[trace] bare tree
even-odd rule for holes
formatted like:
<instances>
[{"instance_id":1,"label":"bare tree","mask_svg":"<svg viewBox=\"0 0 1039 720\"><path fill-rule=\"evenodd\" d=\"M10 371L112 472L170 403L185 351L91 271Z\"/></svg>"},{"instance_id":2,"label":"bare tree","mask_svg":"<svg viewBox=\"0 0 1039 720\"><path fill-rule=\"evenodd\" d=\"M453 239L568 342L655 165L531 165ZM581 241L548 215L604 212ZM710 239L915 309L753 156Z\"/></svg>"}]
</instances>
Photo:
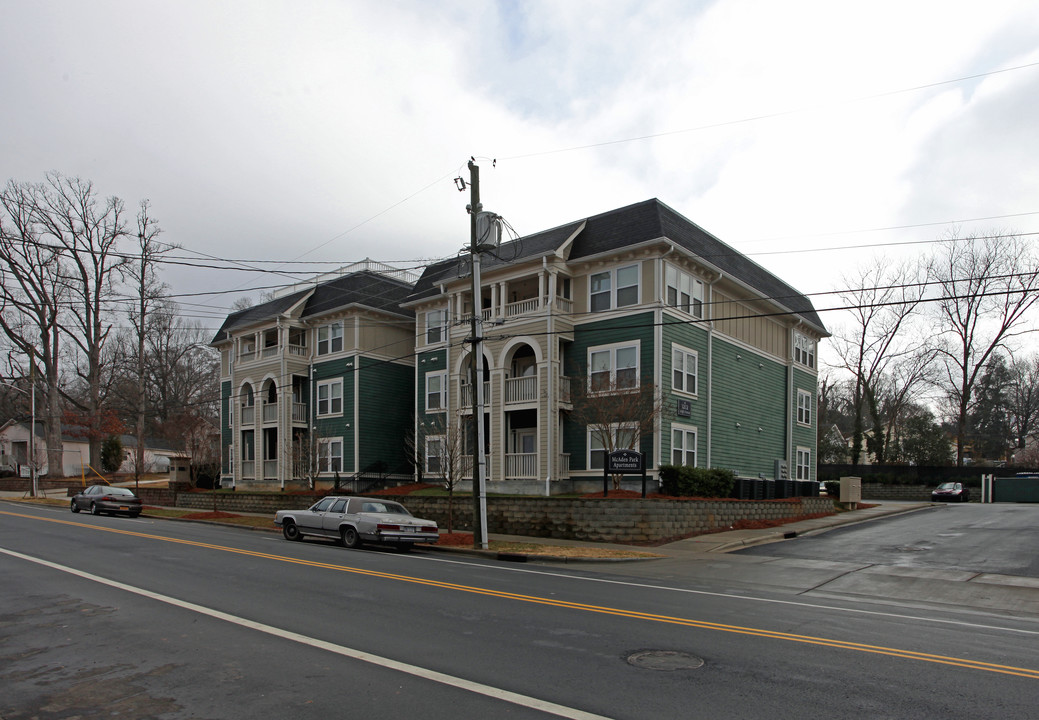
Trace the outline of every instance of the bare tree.
<instances>
[{"instance_id":1,"label":"bare tree","mask_svg":"<svg viewBox=\"0 0 1039 720\"><path fill-rule=\"evenodd\" d=\"M473 468L473 460L468 443L470 431L466 423L461 421L451 422L443 414L438 416L429 416L420 423L419 439L413 439L412 446L409 451L418 467L423 468L423 477L436 477L448 492L448 517L447 526L448 532L453 532L453 513L454 491L460 481L471 476Z\"/></svg>"},{"instance_id":2,"label":"bare tree","mask_svg":"<svg viewBox=\"0 0 1039 720\"><path fill-rule=\"evenodd\" d=\"M1039 434L1039 354L1024 358L1012 358L1010 370L1011 374L1010 399L1010 427L1017 449L1025 449L1027 440Z\"/></svg>"},{"instance_id":3,"label":"bare tree","mask_svg":"<svg viewBox=\"0 0 1039 720\"><path fill-rule=\"evenodd\" d=\"M1008 234L993 234L989 236L971 235L963 238L949 237L935 251L928 268L928 279L937 286L940 295L934 305L934 322L942 340L938 356L942 363L941 385L954 408L957 438L956 466L962 466L968 414L973 393L981 373L996 349L1007 349L1008 342L1034 329L1026 325L1028 313L1039 299L1039 265L1029 244L1019 237Z\"/></svg>"},{"instance_id":4,"label":"bare tree","mask_svg":"<svg viewBox=\"0 0 1039 720\"><path fill-rule=\"evenodd\" d=\"M922 270L910 264L894 266L882 258L875 258L870 264L860 269L858 276L843 280L848 289L838 293L854 319L849 328L834 333L834 346L841 359L841 367L850 372L855 380L853 405L854 423L852 439L851 462L857 464L861 456L865 434L865 417L868 412L872 427L869 450L876 456L878 462L883 462L885 433L881 413L881 379L890 364L901 357L918 353L919 340L908 338L903 332L922 298L924 286L918 282Z\"/></svg>"},{"instance_id":5,"label":"bare tree","mask_svg":"<svg viewBox=\"0 0 1039 720\"><path fill-rule=\"evenodd\" d=\"M115 297L117 273L127 261L119 252L119 243L127 236L124 203L115 196L102 200L98 197L91 182L50 172L43 183L32 185L33 219L43 242L57 249L62 254L65 281L71 305L69 312L60 314L59 323L81 355L83 365L76 370L86 386L81 396L66 395L83 413L84 426L88 428L91 466L98 466L102 437L89 424L103 408L105 397L103 382L106 357L103 350L112 327L112 315L107 304Z\"/></svg>"},{"instance_id":6,"label":"bare tree","mask_svg":"<svg viewBox=\"0 0 1039 720\"><path fill-rule=\"evenodd\" d=\"M62 403L60 391L60 364L61 336L59 323L63 305L67 303L68 289L65 282L61 249L47 242L38 220L38 186L9 181L0 194L0 326L19 357L16 361L9 355L20 373L42 379L43 411L37 414L43 419L49 474L59 475L62 467Z\"/></svg>"},{"instance_id":7,"label":"bare tree","mask_svg":"<svg viewBox=\"0 0 1039 720\"><path fill-rule=\"evenodd\" d=\"M134 467L135 481L139 481L140 475L144 470L145 421L147 412L146 377L146 342L150 315L165 295L167 286L157 279L157 265L162 255L172 250L175 246L162 244L157 239L161 231L155 219L151 217L149 204L146 200L141 202L137 218L139 258L125 266L125 272L135 293L135 305L128 314L136 342L136 424L135 431L137 443Z\"/></svg>"},{"instance_id":8,"label":"bare tree","mask_svg":"<svg viewBox=\"0 0 1039 720\"><path fill-rule=\"evenodd\" d=\"M635 384L633 379L624 377L610 378L595 375L583 379L574 378L571 387L573 409L570 416L571 421L588 429L591 437L606 455L617 450L639 448L643 437L653 433L656 422L661 419L665 403L654 383ZM612 478L614 489L619 489L622 477L615 474Z\"/></svg>"}]
</instances>

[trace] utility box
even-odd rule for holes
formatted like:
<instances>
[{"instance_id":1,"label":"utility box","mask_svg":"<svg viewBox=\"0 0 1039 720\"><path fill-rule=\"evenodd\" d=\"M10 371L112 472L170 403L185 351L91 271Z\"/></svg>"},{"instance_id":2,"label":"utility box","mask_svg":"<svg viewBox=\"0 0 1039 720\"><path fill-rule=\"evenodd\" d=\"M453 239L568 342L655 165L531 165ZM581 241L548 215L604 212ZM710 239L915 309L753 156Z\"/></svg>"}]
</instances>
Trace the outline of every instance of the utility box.
<instances>
[{"instance_id":1,"label":"utility box","mask_svg":"<svg viewBox=\"0 0 1039 720\"><path fill-rule=\"evenodd\" d=\"M172 455L168 457L170 461L169 470L169 481L171 486L175 483L185 483L190 484L190 456L184 455Z\"/></svg>"},{"instance_id":2,"label":"utility box","mask_svg":"<svg viewBox=\"0 0 1039 720\"><path fill-rule=\"evenodd\" d=\"M861 502L861 477L846 476L840 478L840 502L854 505Z\"/></svg>"}]
</instances>

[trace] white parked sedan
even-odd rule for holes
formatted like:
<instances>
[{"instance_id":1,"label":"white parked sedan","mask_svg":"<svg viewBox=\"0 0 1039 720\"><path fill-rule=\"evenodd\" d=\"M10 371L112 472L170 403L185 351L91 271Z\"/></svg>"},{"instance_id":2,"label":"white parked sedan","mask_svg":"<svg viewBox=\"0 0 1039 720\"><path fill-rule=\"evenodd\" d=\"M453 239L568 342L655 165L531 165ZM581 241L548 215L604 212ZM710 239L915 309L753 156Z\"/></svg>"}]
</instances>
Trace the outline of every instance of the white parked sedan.
<instances>
[{"instance_id":1,"label":"white parked sedan","mask_svg":"<svg viewBox=\"0 0 1039 720\"><path fill-rule=\"evenodd\" d=\"M307 536L329 538L340 541L345 547L355 548L366 542L392 545L402 550L407 550L417 543L435 543L440 536L436 522L413 517L399 502L373 498L328 496L304 510L277 510L274 523L281 528L285 539L295 541Z\"/></svg>"}]
</instances>

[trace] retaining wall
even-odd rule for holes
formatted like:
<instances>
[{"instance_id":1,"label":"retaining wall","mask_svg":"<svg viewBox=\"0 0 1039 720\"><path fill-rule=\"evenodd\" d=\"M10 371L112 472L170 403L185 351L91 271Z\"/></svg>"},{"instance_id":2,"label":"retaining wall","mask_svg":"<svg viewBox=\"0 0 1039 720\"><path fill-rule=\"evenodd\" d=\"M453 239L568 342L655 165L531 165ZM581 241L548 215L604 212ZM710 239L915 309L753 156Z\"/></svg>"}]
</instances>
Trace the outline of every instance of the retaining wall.
<instances>
[{"instance_id":1,"label":"retaining wall","mask_svg":"<svg viewBox=\"0 0 1039 720\"><path fill-rule=\"evenodd\" d=\"M738 521L766 521L834 511L833 499L813 497L758 501L730 500L545 498L517 497L489 497L487 501L489 531L496 533L616 543L650 543L687 535L728 528ZM140 494L146 505L160 505L205 511L264 513L274 514L277 510L307 507L321 497L305 494L180 492L142 488ZM436 521L443 528L448 526L448 499L443 497L409 497L402 499L412 514ZM458 531L472 529L472 500L464 496L453 501L453 528Z\"/></svg>"}]
</instances>

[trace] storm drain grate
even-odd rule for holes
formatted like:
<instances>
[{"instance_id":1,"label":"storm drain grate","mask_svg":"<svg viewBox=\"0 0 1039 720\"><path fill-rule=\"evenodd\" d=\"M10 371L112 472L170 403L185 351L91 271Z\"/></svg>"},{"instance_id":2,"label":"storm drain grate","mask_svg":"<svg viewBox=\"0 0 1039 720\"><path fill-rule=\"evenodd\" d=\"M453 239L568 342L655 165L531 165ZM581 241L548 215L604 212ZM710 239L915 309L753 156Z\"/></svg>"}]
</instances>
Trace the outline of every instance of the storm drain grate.
<instances>
[{"instance_id":1,"label":"storm drain grate","mask_svg":"<svg viewBox=\"0 0 1039 720\"><path fill-rule=\"evenodd\" d=\"M645 650L628 655L627 662L632 665L641 668L662 671L671 671L687 669L698 669L704 665L704 659L688 653L663 650Z\"/></svg>"}]
</instances>

